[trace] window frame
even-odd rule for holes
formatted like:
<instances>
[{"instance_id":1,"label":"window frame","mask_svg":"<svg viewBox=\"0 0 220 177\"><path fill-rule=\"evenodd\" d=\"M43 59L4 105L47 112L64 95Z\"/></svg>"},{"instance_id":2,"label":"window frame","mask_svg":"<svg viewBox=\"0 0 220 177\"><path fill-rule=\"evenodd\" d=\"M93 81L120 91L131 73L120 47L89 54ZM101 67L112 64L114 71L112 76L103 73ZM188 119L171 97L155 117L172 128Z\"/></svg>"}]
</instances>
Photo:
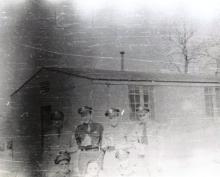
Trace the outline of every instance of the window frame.
<instances>
[{"instance_id":1,"label":"window frame","mask_svg":"<svg viewBox=\"0 0 220 177\"><path fill-rule=\"evenodd\" d=\"M39 86L40 92L41 95L45 95L49 93L50 89L50 83L47 79L46 81L43 81L39 82Z\"/></svg>"},{"instance_id":2,"label":"window frame","mask_svg":"<svg viewBox=\"0 0 220 177\"><path fill-rule=\"evenodd\" d=\"M152 120L154 117L154 102L153 98L154 92L153 94L154 88L153 86L141 85L128 85L128 97L129 101L130 115L130 119L135 120L137 120L137 116L136 109L139 107L137 106L142 106L147 108L150 109L151 115ZM137 102L136 98L137 95L139 95L139 99L137 103L136 100ZM130 98L133 96L133 99ZM147 99L144 98L148 97L147 98ZM132 102L133 101L135 102Z\"/></svg>"},{"instance_id":3,"label":"window frame","mask_svg":"<svg viewBox=\"0 0 220 177\"><path fill-rule=\"evenodd\" d=\"M206 116L215 117L215 116L219 116L220 114L220 87L210 86L206 86L208 87L204 87L205 110Z\"/></svg>"}]
</instances>

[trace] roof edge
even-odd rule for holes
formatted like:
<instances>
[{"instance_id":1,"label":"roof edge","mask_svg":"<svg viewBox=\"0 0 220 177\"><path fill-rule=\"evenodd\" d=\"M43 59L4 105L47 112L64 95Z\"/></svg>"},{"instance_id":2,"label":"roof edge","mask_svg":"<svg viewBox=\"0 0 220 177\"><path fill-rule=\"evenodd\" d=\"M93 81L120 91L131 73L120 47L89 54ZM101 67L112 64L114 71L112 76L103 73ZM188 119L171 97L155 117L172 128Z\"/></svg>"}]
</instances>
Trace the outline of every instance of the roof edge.
<instances>
[{"instance_id":1,"label":"roof edge","mask_svg":"<svg viewBox=\"0 0 220 177\"><path fill-rule=\"evenodd\" d=\"M27 84L35 78L41 71L46 70L51 72L55 72L64 74L66 75L78 77L91 80L106 81L126 81L123 79L112 79L94 78L89 76L83 75L77 74L79 73L74 73L67 71L59 70L63 68L53 67L41 67L40 69L33 74L32 73L31 77L24 82L23 83L20 87L18 87L11 95L10 93L10 97L12 97L22 89ZM185 81L183 82L185 83L202 83L206 84L211 82L197 81ZM132 79L128 81L132 81L138 82L147 81L153 81L151 80L145 80L147 79L141 80L134 80ZM184 81L159 81L160 82L170 82L168 83L177 82L182 82ZM213 83L219 84L220 82L220 81L213 81ZM101 71L98 69L93 69L96 71ZM139 72L137 73L142 73L143 72ZM173 74L169 74L167 75L171 75ZM156 81L154 80L154 82L158 82ZM135 73L136 73L138 72L133 72ZM110 71L112 71L111 69ZM134 71L130 71L132 72ZM153 74L152 72L151 74Z\"/></svg>"},{"instance_id":2,"label":"roof edge","mask_svg":"<svg viewBox=\"0 0 220 177\"><path fill-rule=\"evenodd\" d=\"M18 92L27 84L31 81L43 70L51 71L54 72L58 72L69 75L79 77L86 79L94 80L93 79L93 78L88 77L79 75L77 74L69 73L71 72L57 70L56 68L52 67L42 67L32 75L31 76L30 78L25 81L22 85L9 95L11 96L9 97L12 97Z\"/></svg>"},{"instance_id":3,"label":"roof edge","mask_svg":"<svg viewBox=\"0 0 220 177\"><path fill-rule=\"evenodd\" d=\"M11 95L10 93L10 97L12 97L18 92L27 84L37 76L42 70L46 69L47 68L43 67L41 68L33 74L32 75L29 79L28 79L18 88L13 92L12 93Z\"/></svg>"},{"instance_id":4,"label":"roof edge","mask_svg":"<svg viewBox=\"0 0 220 177\"><path fill-rule=\"evenodd\" d=\"M73 76L80 77L86 79L94 80L94 79L90 77L84 76L78 74L74 74L70 72L58 70L56 68L50 67L45 67L46 70L51 71L59 72L65 74Z\"/></svg>"}]
</instances>

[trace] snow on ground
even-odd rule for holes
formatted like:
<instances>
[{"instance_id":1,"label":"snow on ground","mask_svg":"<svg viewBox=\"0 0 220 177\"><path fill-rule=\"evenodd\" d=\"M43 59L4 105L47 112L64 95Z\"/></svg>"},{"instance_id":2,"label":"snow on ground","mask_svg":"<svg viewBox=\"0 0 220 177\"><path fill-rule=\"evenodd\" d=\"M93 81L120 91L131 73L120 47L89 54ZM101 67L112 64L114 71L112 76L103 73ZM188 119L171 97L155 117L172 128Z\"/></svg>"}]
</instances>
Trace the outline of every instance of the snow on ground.
<instances>
[{"instance_id":1,"label":"snow on ground","mask_svg":"<svg viewBox=\"0 0 220 177\"><path fill-rule=\"evenodd\" d=\"M165 124L159 125L159 129L157 126L149 127L149 132L153 133L149 137L148 155L149 167L150 172L152 177L215 177L220 176L220 122L215 120L205 119L199 119L194 121L190 120L172 120Z\"/></svg>"}]
</instances>

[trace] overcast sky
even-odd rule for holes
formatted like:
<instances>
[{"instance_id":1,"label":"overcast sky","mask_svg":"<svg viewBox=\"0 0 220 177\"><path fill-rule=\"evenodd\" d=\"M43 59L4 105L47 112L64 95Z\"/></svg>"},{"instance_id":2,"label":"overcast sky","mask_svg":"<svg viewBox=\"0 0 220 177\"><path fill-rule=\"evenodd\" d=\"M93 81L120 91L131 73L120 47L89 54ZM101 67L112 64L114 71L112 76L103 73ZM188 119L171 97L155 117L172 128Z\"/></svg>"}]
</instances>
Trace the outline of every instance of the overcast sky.
<instances>
[{"instance_id":1,"label":"overcast sky","mask_svg":"<svg viewBox=\"0 0 220 177\"><path fill-rule=\"evenodd\" d=\"M0 0L0 8L1 12L9 8L21 9L17 11L10 11L5 15L1 13L1 21L7 22L16 25L18 34L15 38L20 38L21 31L24 29L27 40L23 40L18 42L24 48L29 47L39 52L39 42L29 42L28 38L32 39L37 37L38 30L32 29L34 34L31 36L30 28L34 23L32 19L36 14L32 10L33 16L25 14L28 10L28 2L43 3L52 11L57 12L57 21L61 26L65 26L65 21L69 22L72 20L74 27L66 29L60 32L61 38L65 39L65 36L70 35L63 41L59 41L60 45L54 47L51 45L43 45L45 50L48 50L63 54L66 54L66 60L76 59L76 62L84 60L84 65L95 58L97 61L93 63L92 67L103 68L109 66L110 69L115 68L118 64L120 56L119 51L126 50L126 59L132 63L126 65L128 69L133 69L135 62L136 66L135 70L144 70L147 66L153 69L155 65L161 64L161 59L166 63L164 53L167 53L166 45L158 37L157 31L162 29L169 30L169 26L165 28L165 22L177 19L183 19L189 21L191 24L200 26L196 32L200 31L209 35L213 34L214 27L217 35L219 32L220 22L220 1L214 0L137 0L49 0ZM62 9L61 4L65 1L72 5L73 13L76 15L72 18L69 11ZM11 30L16 26L4 26L1 31ZM146 38L150 30L154 32L153 39ZM52 44L54 44L58 34L50 38ZM22 59L26 58L29 59L32 55L23 56L19 57ZM22 21L27 21L28 25L24 26ZM57 61L64 55L58 55ZM95 28L91 30L92 22ZM23 18L19 22L19 15ZM18 55L16 55L16 62L18 62ZM87 56L94 56L93 58L89 57L86 59ZM49 16L53 18L52 12ZM48 41L47 36L43 37ZM154 23L159 25L154 27ZM50 29L47 33L51 34ZM88 66L92 66L89 62ZM11 12L13 15L9 16ZM27 8L21 8L27 6ZM2 36L6 36L4 33ZM12 43L16 40L12 40ZM143 63L146 63L146 67Z\"/></svg>"},{"instance_id":2,"label":"overcast sky","mask_svg":"<svg viewBox=\"0 0 220 177\"><path fill-rule=\"evenodd\" d=\"M152 9L152 11L159 11L165 14L169 15L173 15L177 13L178 12L183 12L194 18L196 18L202 20L211 20L217 15L218 15L220 7L220 1L216 0L148 0L150 1L142 0L113 0L109 1L105 0L73 0L73 4L75 5L87 14L92 11L97 10L97 11L107 6L110 6L121 11L122 12L127 12L132 13L144 8ZM47 0L48 2L53 3L59 3L65 0Z\"/></svg>"},{"instance_id":3,"label":"overcast sky","mask_svg":"<svg viewBox=\"0 0 220 177\"><path fill-rule=\"evenodd\" d=\"M111 6L122 11L127 11L134 12L134 11L144 7L153 9L155 11L160 11L165 13L168 15L172 15L172 13L176 13L177 10L182 10L186 12L190 15L197 18L202 19L211 19L217 15L220 8L220 1L216 0L148 0L150 1L142 0L110 0L112 1L104 0L72 0L73 4L78 6L81 10L83 10L88 13L88 12L101 9L107 6ZM0 0L0 6L2 7L6 5L17 5L25 3L32 0ZM67 0L35 0L36 2L39 1L43 1L55 4L58 4Z\"/></svg>"}]
</instances>

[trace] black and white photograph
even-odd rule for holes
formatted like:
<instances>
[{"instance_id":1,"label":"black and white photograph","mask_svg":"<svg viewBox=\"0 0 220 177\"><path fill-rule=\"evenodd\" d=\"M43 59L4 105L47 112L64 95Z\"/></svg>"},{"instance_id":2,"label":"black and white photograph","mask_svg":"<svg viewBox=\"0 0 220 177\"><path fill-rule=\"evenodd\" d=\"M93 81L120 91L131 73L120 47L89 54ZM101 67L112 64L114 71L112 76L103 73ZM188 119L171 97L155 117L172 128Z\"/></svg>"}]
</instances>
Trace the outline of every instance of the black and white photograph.
<instances>
[{"instance_id":1,"label":"black and white photograph","mask_svg":"<svg viewBox=\"0 0 220 177\"><path fill-rule=\"evenodd\" d=\"M0 0L0 159L0 177L220 177L220 1L216 0Z\"/></svg>"}]
</instances>

